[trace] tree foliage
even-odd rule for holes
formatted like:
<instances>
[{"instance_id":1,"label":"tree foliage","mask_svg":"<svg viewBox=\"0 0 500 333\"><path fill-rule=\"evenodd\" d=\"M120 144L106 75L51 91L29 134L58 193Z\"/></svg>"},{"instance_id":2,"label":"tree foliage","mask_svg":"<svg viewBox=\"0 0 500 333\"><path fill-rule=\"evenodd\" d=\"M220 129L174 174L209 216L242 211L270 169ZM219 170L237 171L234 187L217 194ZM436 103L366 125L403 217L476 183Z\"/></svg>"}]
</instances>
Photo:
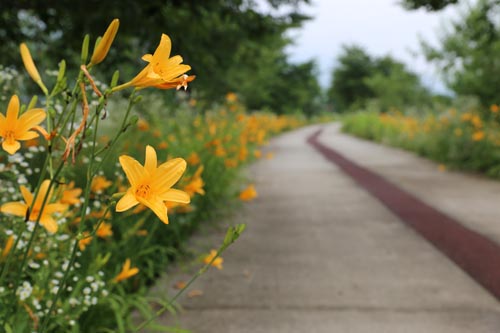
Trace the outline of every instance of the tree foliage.
<instances>
[{"instance_id":1,"label":"tree foliage","mask_svg":"<svg viewBox=\"0 0 500 333\"><path fill-rule=\"evenodd\" d=\"M78 50L84 33L89 33L93 39L101 35L112 18L117 17L121 20L119 35L106 61L110 70L119 67L122 78L131 78L142 65L140 58L143 54L153 52L163 32L171 35L174 54L182 54L184 62L192 66L191 73L198 76L192 87L198 96L210 100L216 100L230 91L237 92L256 105L263 106L277 105L273 86L279 86L290 68L303 66L288 64L283 48L290 43L285 34L288 29L300 27L308 17L301 13L299 5L307 4L310 0L268 0L268 4L277 11L263 12L254 0L150 0L146 1L128 0L49 0L41 2L36 0L3 0L0 9L0 41L4 51L0 55L0 63L20 65L18 49L19 43L28 40L35 57L46 68L54 68L60 59L65 58L77 66L79 55L72 50ZM300 81L289 84L308 89ZM305 66L311 69L310 77L314 68Z\"/></svg>"},{"instance_id":2,"label":"tree foliage","mask_svg":"<svg viewBox=\"0 0 500 333\"><path fill-rule=\"evenodd\" d=\"M500 60L497 55L500 54L500 27L498 23L500 16L498 9L499 0L479 0L476 5L470 8L461 18L454 21L446 34L441 37L440 45L436 47L423 42L424 52L428 59L435 62L443 72L450 88L460 95L476 95L484 106L500 102L500 92L498 88L500 84Z\"/></svg>"},{"instance_id":3,"label":"tree foliage","mask_svg":"<svg viewBox=\"0 0 500 333\"><path fill-rule=\"evenodd\" d=\"M330 102L340 111L364 106L369 100L376 99L383 110L393 107L401 108L409 105L417 106L428 103L430 96L429 92L422 85L417 75L407 69L405 65L389 56L379 57L372 57L358 46L345 46L343 52L338 59L339 64L333 72L332 84L329 90L328 95Z\"/></svg>"},{"instance_id":4,"label":"tree foliage","mask_svg":"<svg viewBox=\"0 0 500 333\"><path fill-rule=\"evenodd\" d=\"M447 6L452 4L456 4L459 0L403 0L402 3L403 7L410 10L414 10L416 9L423 8L428 11L438 11L446 7Z\"/></svg>"},{"instance_id":5,"label":"tree foliage","mask_svg":"<svg viewBox=\"0 0 500 333\"><path fill-rule=\"evenodd\" d=\"M374 93L370 87L366 84L365 79L370 77L374 72L374 61L371 56L367 54L363 48L354 45L352 46L344 46L341 54L337 60L338 64L333 71L332 76L332 82L328 94L329 101L333 104L336 110L344 110L358 103L363 103L368 99L374 97Z\"/></svg>"}]
</instances>

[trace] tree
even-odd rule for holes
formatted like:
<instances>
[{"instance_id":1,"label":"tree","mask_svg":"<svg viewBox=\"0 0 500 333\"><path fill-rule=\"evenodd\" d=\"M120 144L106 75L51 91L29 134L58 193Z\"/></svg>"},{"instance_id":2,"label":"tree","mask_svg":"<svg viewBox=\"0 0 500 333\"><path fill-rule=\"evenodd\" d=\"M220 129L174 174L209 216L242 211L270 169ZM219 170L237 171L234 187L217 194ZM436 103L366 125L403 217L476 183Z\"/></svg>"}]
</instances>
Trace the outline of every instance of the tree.
<instances>
[{"instance_id":1,"label":"tree","mask_svg":"<svg viewBox=\"0 0 500 333\"><path fill-rule=\"evenodd\" d=\"M3 51L0 55L0 63L21 66L18 48L19 43L27 41L40 68L55 68L60 59L65 58L68 62L68 68L78 68L81 43L84 33L90 33L92 40L103 33L112 18L119 17L121 22L118 35L105 63L108 70L107 77L118 67L123 80L130 78L143 66L141 55L153 52L163 32L171 36L174 54L181 54L185 62L193 67L191 73L198 76L191 86L198 96L210 101L220 99L229 91L252 94L251 87L259 91L245 99L263 105L276 104L269 92L264 91L263 86L274 89L265 82L269 78L281 78L281 67L273 65L272 60L283 57L285 46L290 44L284 33L291 28L298 28L308 17L299 12L299 5L310 0L267 0L272 7L278 9L275 14L259 11L255 0L150 0L146 1L128 0L48 0L43 2L36 0L3 0L0 9L0 41Z\"/></svg>"},{"instance_id":2,"label":"tree","mask_svg":"<svg viewBox=\"0 0 500 333\"><path fill-rule=\"evenodd\" d=\"M402 109L407 106L421 106L426 104L430 104L430 94L427 89L423 87L418 76L414 73L408 70L405 65L389 56L386 56L377 60L375 65L376 69L374 74L366 79L365 82L371 89L376 97L382 110L386 111L392 107Z\"/></svg>"},{"instance_id":3,"label":"tree","mask_svg":"<svg viewBox=\"0 0 500 333\"><path fill-rule=\"evenodd\" d=\"M443 73L450 88L460 95L476 95L484 106L500 102L500 92L498 88L500 84L500 45L500 28L497 23L500 17L497 10L498 0L479 0L476 5L472 7L459 19L454 21L446 34L441 37L439 47L434 47L422 41L423 49L427 59L436 63Z\"/></svg>"},{"instance_id":4,"label":"tree","mask_svg":"<svg viewBox=\"0 0 500 333\"><path fill-rule=\"evenodd\" d=\"M427 9L425 10L429 11L438 11L442 9L451 4L455 4L459 1L457 0L403 0L402 3L403 7L409 10L413 10L421 8Z\"/></svg>"},{"instance_id":5,"label":"tree","mask_svg":"<svg viewBox=\"0 0 500 333\"><path fill-rule=\"evenodd\" d=\"M419 106L430 102L430 93L422 85L417 75L407 69L405 65L390 56L378 57L371 56L358 46L345 46L338 60L339 65L335 68L332 74L332 84L328 92L329 101L333 104L337 111L344 111L365 106L368 101L376 98L384 111L392 107Z\"/></svg>"},{"instance_id":6,"label":"tree","mask_svg":"<svg viewBox=\"0 0 500 333\"><path fill-rule=\"evenodd\" d=\"M364 104L370 98L374 98L374 92L366 83L365 79L373 75L375 68L373 59L368 55L364 49L358 46L353 45L351 46L344 46L341 55L337 58L338 64L332 74L332 82L327 95L329 102L333 104L336 111L344 111L356 104Z\"/></svg>"}]
</instances>

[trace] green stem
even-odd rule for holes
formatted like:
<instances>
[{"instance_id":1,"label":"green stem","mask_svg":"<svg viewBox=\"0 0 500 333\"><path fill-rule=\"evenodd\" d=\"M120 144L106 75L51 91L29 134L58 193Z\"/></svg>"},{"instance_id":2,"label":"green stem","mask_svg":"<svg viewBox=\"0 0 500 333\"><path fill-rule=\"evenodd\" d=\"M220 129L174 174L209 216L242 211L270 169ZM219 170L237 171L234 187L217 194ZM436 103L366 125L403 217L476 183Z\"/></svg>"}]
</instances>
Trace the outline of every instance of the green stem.
<instances>
[{"instance_id":1,"label":"green stem","mask_svg":"<svg viewBox=\"0 0 500 333\"><path fill-rule=\"evenodd\" d=\"M218 250L217 254L213 257L211 261L201 268L187 283L173 298L169 300L167 304L160 309L150 318L140 324L133 332L138 332L148 326L151 322L157 318L170 308L171 308L175 301L183 294L185 290L187 290L192 283L197 280L200 276L204 274L212 264L220 255L223 251L222 248Z\"/></svg>"}]
</instances>

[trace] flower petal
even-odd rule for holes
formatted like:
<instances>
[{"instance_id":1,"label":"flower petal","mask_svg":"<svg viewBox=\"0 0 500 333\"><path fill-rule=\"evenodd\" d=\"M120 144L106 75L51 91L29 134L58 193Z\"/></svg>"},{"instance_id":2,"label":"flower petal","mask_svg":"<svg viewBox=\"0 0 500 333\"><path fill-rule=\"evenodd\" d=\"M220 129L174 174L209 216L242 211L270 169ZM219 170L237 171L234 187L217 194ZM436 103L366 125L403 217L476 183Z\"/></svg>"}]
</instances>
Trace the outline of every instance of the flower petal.
<instances>
[{"instance_id":1,"label":"flower petal","mask_svg":"<svg viewBox=\"0 0 500 333\"><path fill-rule=\"evenodd\" d=\"M169 189L169 190L160 196L161 200L165 201L181 203L186 204L190 202L190 198L189 194L183 191L176 189Z\"/></svg>"},{"instance_id":2,"label":"flower petal","mask_svg":"<svg viewBox=\"0 0 500 333\"><path fill-rule=\"evenodd\" d=\"M146 147L146 152L144 168L148 171L151 176L155 173L157 166L157 155L155 150L152 146L148 145Z\"/></svg>"},{"instance_id":3,"label":"flower petal","mask_svg":"<svg viewBox=\"0 0 500 333\"><path fill-rule=\"evenodd\" d=\"M31 205L33 201L33 195L25 186L21 185L20 188L21 193L27 206L31 206Z\"/></svg>"},{"instance_id":4,"label":"flower petal","mask_svg":"<svg viewBox=\"0 0 500 333\"><path fill-rule=\"evenodd\" d=\"M39 223L48 231L51 233L53 233L57 232L58 228L58 226L56 222L51 216L47 214L43 214L40 218L40 219Z\"/></svg>"},{"instance_id":5,"label":"flower petal","mask_svg":"<svg viewBox=\"0 0 500 333\"><path fill-rule=\"evenodd\" d=\"M12 155L13 154L16 152L21 148L21 144L17 141L12 141L12 140L9 142L4 140L2 144L2 148L10 154Z\"/></svg>"},{"instance_id":6,"label":"flower petal","mask_svg":"<svg viewBox=\"0 0 500 333\"><path fill-rule=\"evenodd\" d=\"M167 208L166 207L162 201L158 198L152 197L154 198L147 199L140 197L138 197L139 202L143 204L152 210L160 219L163 223L168 224Z\"/></svg>"},{"instance_id":7,"label":"flower petal","mask_svg":"<svg viewBox=\"0 0 500 333\"><path fill-rule=\"evenodd\" d=\"M36 209L41 210L43 203L45 200L46 202L46 206L47 204L51 198L51 193L47 193L49 189L50 183L51 181L47 179L48 180L44 180L40 186L40 188L36 197L35 202L33 209ZM46 200L45 199L46 195L47 196Z\"/></svg>"},{"instance_id":8,"label":"flower petal","mask_svg":"<svg viewBox=\"0 0 500 333\"><path fill-rule=\"evenodd\" d=\"M0 136L4 136L7 124L6 126L6 120L5 116L1 113L0 114Z\"/></svg>"},{"instance_id":9,"label":"flower petal","mask_svg":"<svg viewBox=\"0 0 500 333\"><path fill-rule=\"evenodd\" d=\"M26 217L26 215L28 207L26 204L19 202L11 202L3 204L0 208L0 212L8 214L22 217Z\"/></svg>"},{"instance_id":10,"label":"flower petal","mask_svg":"<svg viewBox=\"0 0 500 333\"><path fill-rule=\"evenodd\" d=\"M44 110L42 109L31 109L22 114L19 118L17 124L16 128L16 132L20 134L29 130L33 127L39 124L46 118L46 114Z\"/></svg>"},{"instance_id":11,"label":"flower petal","mask_svg":"<svg viewBox=\"0 0 500 333\"><path fill-rule=\"evenodd\" d=\"M153 180L152 185L154 188L156 193L163 193L173 186L180 178L184 172L187 165L185 160L181 158L175 158L160 165L153 176Z\"/></svg>"},{"instance_id":12,"label":"flower petal","mask_svg":"<svg viewBox=\"0 0 500 333\"><path fill-rule=\"evenodd\" d=\"M44 207L43 213L46 214L50 215L57 212L63 212L67 210L68 206L68 205L63 204L59 203L54 203L50 204L46 204L45 209Z\"/></svg>"},{"instance_id":13,"label":"flower petal","mask_svg":"<svg viewBox=\"0 0 500 333\"><path fill-rule=\"evenodd\" d=\"M139 202L129 189L129 191L118 201L118 202L116 206L116 211L118 212L122 212L127 210L133 207L139 203Z\"/></svg>"},{"instance_id":14,"label":"flower petal","mask_svg":"<svg viewBox=\"0 0 500 333\"><path fill-rule=\"evenodd\" d=\"M145 54L141 59L147 62L151 62L153 56L150 54Z\"/></svg>"},{"instance_id":15,"label":"flower petal","mask_svg":"<svg viewBox=\"0 0 500 333\"><path fill-rule=\"evenodd\" d=\"M126 155L119 156L120 163L130 183L134 188L140 182L146 174L148 172L144 168L138 161L131 157Z\"/></svg>"},{"instance_id":16,"label":"flower petal","mask_svg":"<svg viewBox=\"0 0 500 333\"><path fill-rule=\"evenodd\" d=\"M171 41L169 37L165 34L162 34L160 42L152 57L151 63L155 72L159 72L157 71L160 70L160 65L169 59L171 50Z\"/></svg>"},{"instance_id":17,"label":"flower petal","mask_svg":"<svg viewBox=\"0 0 500 333\"><path fill-rule=\"evenodd\" d=\"M17 121L19 110L20 104L19 99L17 95L13 95L10 100L8 106L6 116L6 120L7 126L15 127L14 126L14 125Z\"/></svg>"},{"instance_id":18,"label":"flower petal","mask_svg":"<svg viewBox=\"0 0 500 333\"><path fill-rule=\"evenodd\" d=\"M39 133L38 133L34 131L27 131L22 133L21 133L18 135L17 135L16 139L21 141L30 140L39 137Z\"/></svg>"}]
</instances>

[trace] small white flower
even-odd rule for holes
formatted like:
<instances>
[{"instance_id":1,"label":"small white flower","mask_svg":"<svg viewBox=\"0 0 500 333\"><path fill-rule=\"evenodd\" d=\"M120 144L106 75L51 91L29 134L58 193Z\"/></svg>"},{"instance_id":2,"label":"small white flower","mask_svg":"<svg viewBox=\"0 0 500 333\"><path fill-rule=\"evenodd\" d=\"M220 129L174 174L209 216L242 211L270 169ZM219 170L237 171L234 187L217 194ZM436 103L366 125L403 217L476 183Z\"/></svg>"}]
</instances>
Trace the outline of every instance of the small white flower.
<instances>
[{"instance_id":1,"label":"small white flower","mask_svg":"<svg viewBox=\"0 0 500 333\"><path fill-rule=\"evenodd\" d=\"M85 295L89 295L91 293L91 289L89 287L85 287L83 290L83 292Z\"/></svg>"},{"instance_id":2,"label":"small white flower","mask_svg":"<svg viewBox=\"0 0 500 333\"><path fill-rule=\"evenodd\" d=\"M34 231L35 226L35 222L31 221L28 221L27 224L27 229L30 233Z\"/></svg>"},{"instance_id":3,"label":"small white flower","mask_svg":"<svg viewBox=\"0 0 500 333\"><path fill-rule=\"evenodd\" d=\"M58 241L65 241L71 237L67 234L62 234L58 236L57 237Z\"/></svg>"},{"instance_id":4,"label":"small white flower","mask_svg":"<svg viewBox=\"0 0 500 333\"><path fill-rule=\"evenodd\" d=\"M33 269L37 269L40 268L40 264L38 264L38 263L34 261L30 261L28 264L29 267Z\"/></svg>"},{"instance_id":5,"label":"small white flower","mask_svg":"<svg viewBox=\"0 0 500 333\"><path fill-rule=\"evenodd\" d=\"M68 302L70 305L70 306L74 307L79 304L79 302L76 298L72 297L68 300Z\"/></svg>"}]
</instances>

